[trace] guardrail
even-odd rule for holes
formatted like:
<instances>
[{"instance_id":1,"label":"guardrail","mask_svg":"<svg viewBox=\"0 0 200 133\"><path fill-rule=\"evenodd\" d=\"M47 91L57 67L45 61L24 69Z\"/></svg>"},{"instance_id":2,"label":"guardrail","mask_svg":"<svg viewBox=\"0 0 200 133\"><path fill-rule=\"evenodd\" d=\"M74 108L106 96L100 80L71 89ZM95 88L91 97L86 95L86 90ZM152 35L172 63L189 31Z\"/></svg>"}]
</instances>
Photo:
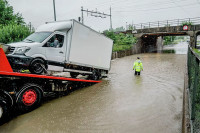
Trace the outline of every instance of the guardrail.
<instances>
[{"instance_id":1,"label":"guardrail","mask_svg":"<svg viewBox=\"0 0 200 133\"><path fill-rule=\"evenodd\" d=\"M185 23L186 23L194 25L200 24L200 17L195 17L197 18L192 18L176 19L172 20L158 21L152 22L142 23L129 25L127 26L127 30L145 29L150 28L168 27L173 26L182 26L184 22Z\"/></svg>"},{"instance_id":2,"label":"guardrail","mask_svg":"<svg viewBox=\"0 0 200 133\"><path fill-rule=\"evenodd\" d=\"M194 51L190 46L188 49L188 58L187 62L188 74L188 80L189 78L188 85L189 103L189 111L191 123L191 127L192 133L200 133L200 76L200 56L196 53Z\"/></svg>"}]
</instances>

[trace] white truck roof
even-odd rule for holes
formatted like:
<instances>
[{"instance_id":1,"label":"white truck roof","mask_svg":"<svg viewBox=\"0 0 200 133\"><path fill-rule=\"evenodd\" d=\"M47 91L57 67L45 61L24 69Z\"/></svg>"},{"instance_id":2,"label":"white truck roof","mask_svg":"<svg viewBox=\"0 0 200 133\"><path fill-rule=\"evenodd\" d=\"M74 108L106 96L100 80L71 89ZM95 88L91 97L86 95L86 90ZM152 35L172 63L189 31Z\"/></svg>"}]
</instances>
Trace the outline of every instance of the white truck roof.
<instances>
[{"instance_id":1,"label":"white truck roof","mask_svg":"<svg viewBox=\"0 0 200 133\"><path fill-rule=\"evenodd\" d=\"M72 22L70 19L69 21L55 22L47 23L38 27L36 30L36 32L47 31L52 32L57 31L61 31L70 29L72 26Z\"/></svg>"}]
</instances>

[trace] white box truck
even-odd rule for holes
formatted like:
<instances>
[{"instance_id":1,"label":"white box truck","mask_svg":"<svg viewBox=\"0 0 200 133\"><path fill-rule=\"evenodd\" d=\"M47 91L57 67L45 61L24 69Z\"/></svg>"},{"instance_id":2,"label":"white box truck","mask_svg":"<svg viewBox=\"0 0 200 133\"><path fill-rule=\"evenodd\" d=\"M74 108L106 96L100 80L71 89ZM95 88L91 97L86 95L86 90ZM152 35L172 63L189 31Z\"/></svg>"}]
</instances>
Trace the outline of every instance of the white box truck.
<instances>
[{"instance_id":1,"label":"white box truck","mask_svg":"<svg viewBox=\"0 0 200 133\"><path fill-rule=\"evenodd\" d=\"M69 20L66 21L49 22L43 25L39 26L35 32L22 41L15 43L7 44L8 48L6 53L9 61L12 67L17 70L24 68L29 69L31 73L41 74L47 70L62 72L70 72L71 77L75 78L78 74L85 75L89 75L93 79L97 79L106 74L107 74L110 69L111 57L113 44L113 40L112 40L88 27L80 23L75 20Z\"/></svg>"}]
</instances>

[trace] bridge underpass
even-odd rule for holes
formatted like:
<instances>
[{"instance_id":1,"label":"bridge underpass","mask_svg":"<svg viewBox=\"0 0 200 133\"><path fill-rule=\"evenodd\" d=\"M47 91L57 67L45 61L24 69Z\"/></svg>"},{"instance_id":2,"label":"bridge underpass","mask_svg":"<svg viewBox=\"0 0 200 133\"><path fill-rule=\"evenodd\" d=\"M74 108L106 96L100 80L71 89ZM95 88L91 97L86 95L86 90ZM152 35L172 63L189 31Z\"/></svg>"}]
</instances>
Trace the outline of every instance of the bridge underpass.
<instances>
[{"instance_id":1,"label":"bridge underpass","mask_svg":"<svg viewBox=\"0 0 200 133\"><path fill-rule=\"evenodd\" d=\"M163 29L165 29L165 28L159 29L161 28L155 29L148 29L148 31L144 30L137 30L137 33L133 33L136 38L137 36L138 41L136 45L135 46L138 52L136 53L145 53L155 51L161 51L163 46L163 37L166 36L189 36L190 38L190 43L189 43L192 47L196 48L197 42L197 36L199 36L200 34L200 25L196 25L195 28L191 26L192 27L191 30L194 29L196 30L194 31L181 31L181 29L179 26L178 30L177 27L171 27L172 30L167 30L167 27L165 32ZM126 33L130 33L130 31L126 31ZM156 31L156 32L153 31L157 30ZM174 30L175 28L176 30Z\"/></svg>"},{"instance_id":2,"label":"bridge underpass","mask_svg":"<svg viewBox=\"0 0 200 133\"><path fill-rule=\"evenodd\" d=\"M158 52L162 52L163 48L164 42L163 38L166 36L189 36L185 33L159 33L155 34L147 34L141 35L143 36L139 38L138 45L142 46L141 47L141 53L145 53Z\"/></svg>"},{"instance_id":3,"label":"bridge underpass","mask_svg":"<svg viewBox=\"0 0 200 133\"><path fill-rule=\"evenodd\" d=\"M138 26L131 26L135 28L134 29L125 31L125 32L122 33L126 33L133 34L136 38L137 36L138 41L136 45L135 45L133 49L134 49L135 53L143 53L162 50L163 41L163 37L166 36L189 36L190 38L190 46L196 48L197 42L197 36L200 35L200 18L192 18L188 20L193 24L191 25L184 26L181 24L188 21L184 19L182 21L180 20L169 20L161 22L157 21L158 22L144 23L138 24Z\"/></svg>"}]
</instances>

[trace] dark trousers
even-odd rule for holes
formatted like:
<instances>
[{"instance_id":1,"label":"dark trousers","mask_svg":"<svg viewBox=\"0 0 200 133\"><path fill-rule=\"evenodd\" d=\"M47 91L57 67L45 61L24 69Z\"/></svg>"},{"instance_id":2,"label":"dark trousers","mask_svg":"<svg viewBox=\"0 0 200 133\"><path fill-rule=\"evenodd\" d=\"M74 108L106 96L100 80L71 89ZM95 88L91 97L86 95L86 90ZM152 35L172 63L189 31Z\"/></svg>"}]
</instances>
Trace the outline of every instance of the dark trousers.
<instances>
[{"instance_id":1,"label":"dark trousers","mask_svg":"<svg viewBox=\"0 0 200 133\"><path fill-rule=\"evenodd\" d=\"M135 71L135 75L140 75L140 72Z\"/></svg>"}]
</instances>

